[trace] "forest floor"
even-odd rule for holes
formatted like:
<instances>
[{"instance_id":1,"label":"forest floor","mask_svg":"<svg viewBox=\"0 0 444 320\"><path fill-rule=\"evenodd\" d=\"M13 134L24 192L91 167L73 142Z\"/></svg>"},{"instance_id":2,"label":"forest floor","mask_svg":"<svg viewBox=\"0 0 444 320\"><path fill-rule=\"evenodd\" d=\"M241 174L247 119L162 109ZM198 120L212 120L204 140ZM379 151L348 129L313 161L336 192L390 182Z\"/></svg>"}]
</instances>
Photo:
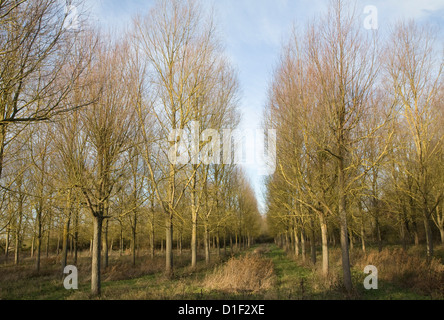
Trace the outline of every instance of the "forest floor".
<instances>
[{"instance_id":1,"label":"forest floor","mask_svg":"<svg viewBox=\"0 0 444 320\"><path fill-rule=\"evenodd\" d=\"M175 273L172 279L166 278L163 272L164 258L160 254L153 259L149 257L138 257L136 266L132 266L130 255L121 257L116 253L110 257L110 267L103 270L102 277L102 300L341 300L346 299L369 300L418 300L443 299L442 293L437 295L435 290L429 292L406 286L399 282L379 279L379 290L365 290L363 285L366 275L357 261L352 269L352 278L355 289L352 294L347 294L340 284L340 267L338 261L338 252L332 249L331 258L331 277L325 278L320 275L319 260L315 267L309 262L304 263L288 254L283 250L272 244L268 244L255 247L232 256L222 254L220 258L215 256L209 266L202 259L195 270L191 270L189 266L190 257L187 252L175 257ZM69 291L64 288L59 259L55 257L43 258L40 274L33 271L33 260L27 257L20 266L13 266L11 262L0 264L0 300L90 300L90 258L86 253L79 258L78 268L79 272L79 290ZM230 289L230 283L222 289L214 289L214 284L219 285L230 278L238 276L244 279L246 275L238 274L243 265L229 266L236 261L242 264L242 258L250 255L255 257L243 264L248 264L242 272L248 272L255 267L250 264L258 262L259 271L251 272L250 282L245 288L239 287ZM269 280L265 287L264 276L259 272L265 272ZM256 280L260 285L253 285ZM271 270L262 270L267 267Z\"/></svg>"}]
</instances>

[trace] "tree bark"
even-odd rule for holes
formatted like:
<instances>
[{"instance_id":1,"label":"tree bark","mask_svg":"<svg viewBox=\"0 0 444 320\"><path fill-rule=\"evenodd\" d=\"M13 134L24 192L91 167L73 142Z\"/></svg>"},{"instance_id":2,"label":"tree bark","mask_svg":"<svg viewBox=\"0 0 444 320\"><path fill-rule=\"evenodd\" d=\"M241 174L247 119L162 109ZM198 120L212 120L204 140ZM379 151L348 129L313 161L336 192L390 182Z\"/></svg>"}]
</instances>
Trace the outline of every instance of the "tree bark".
<instances>
[{"instance_id":1,"label":"tree bark","mask_svg":"<svg viewBox=\"0 0 444 320\"><path fill-rule=\"evenodd\" d=\"M104 268L108 268L109 264L109 241L108 237L109 225L109 219L106 219L105 223L104 234L103 245L104 251L103 249L104 259Z\"/></svg>"},{"instance_id":2,"label":"tree bark","mask_svg":"<svg viewBox=\"0 0 444 320\"><path fill-rule=\"evenodd\" d=\"M5 242L5 257L7 261L9 254L9 249L10 243L9 245L10 237L10 228L8 225L7 230L7 232Z\"/></svg>"},{"instance_id":3,"label":"tree bark","mask_svg":"<svg viewBox=\"0 0 444 320\"><path fill-rule=\"evenodd\" d=\"M93 226L93 234L92 257L92 262L91 285L91 291L94 296L100 296L101 292L101 250L102 230L103 218L100 216L95 216Z\"/></svg>"},{"instance_id":4,"label":"tree bark","mask_svg":"<svg viewBox=\"0 0 444 320\"><path fill-rule=\"evenodd\" d=\"M77 208L75 213L74 222L74 261L74 265L77 265L78 259L78 244L79 226L79 209Z\"/></svg>"},{"instance_id":5,"label":"tree bark","mask_svg":"<svg viewBox=\"0 0 444 320\"><path fill-rule=\"evenodd\" d=\"M364 254L366 253L366 247L365 236L366 238L365 229L365 225L364 214L363 212L361 199L358 199L359 215L360 213L361 221L360 235L361 241L361 248Z\"/></svg>"},{"instance_id":6,"label":"tree bark","mask_svg":"<svg viewBox=\"0 0 444 320\"><path fill-rule=\"evenodd\" d=\"M295 257L299 257L300 252L299 249L299 245L300 243L299 238L298 229L295 222L293 229L293 233L295 241L294 245L294 249Z\"/></svg>"},{"instance_id":7,"label":"tree bark","mask_svg":"<svg viewBox=\"0 0 444 320\"><path fill-rule=\"evenodd\" d=\"M305 231L303 225L301 228L300 240L301 242L301 251L302 261L305 262L306 260L306 248L305 235Z\"/></svg>"},{"instance_id":8,"label":"tree bark","mask_svg":"<svg viewBox=\"0 0 444 320\"><path fill-rule=\"evenodd\" d=\"M21 238L20 234L21 232L23 216L23 198L20 194L19 199L19 203L18 208L19 220L17 225L16 223L15 234L15 257L14 261L15 265L18 265L20 261Z\"/></svg>"},{"instance_id":9,"label":"tree bark","mask_svg":"<svg viewBox=\"0 0 444 320\"><path fill-rule=\"evenodd\" d=\"M216 242L217 256L220 257L221 253L221 246L220 239L219 230L216 235Z\"/></svg>"},{"instance_id":10,"label":"tree bark","mask_svg":"<svg viewBox=\"0 0 444 320\"><path fill-rule=\"evenodd\" d=\"M174 274L173 267L173 215L171 211L167 216L166 219L166 241L165 245L166 255L166 269L165 267L166 274L168 278L172 278Z\"/></svg>"},{"instance_id":11,"label":"tree bark","mask_svg":"<svg viewBox=\"0 0 444 320\"><path fill-rule=\"evenodd\" d=\"M155 234L154 225L152 225L150 241L151 253L151 258L153 259L155 256Z\"/></svg>"},{"instance_id":12,"label":"tree bark","mask_svg":"<svg viewBox=\"0 0 444 320\"><path fill-rule=\"evenodd\" d=\"M70 224L72 211L71 202L71 191L69 191L67 196L66 203L66 213L65 211L66 217L64 223L63 233L62 262L62 271L61 269L62 275L67 264L68 245Z\"/></svg>"},{"instance_id":13,"label":"tree bark","mask_svg":"<svg viewBox=\"0 0 444 320\"><path fill-rule=\"evenodd\" d=\"M314 226L314 220L313 222L314 217L312 217L310 222L311 224L311 237L310 241L311 251L311 260L314 265L316 264L317 257L316 254L316 238Z\"/></svg>"},{"instance_id":14,"label":"tree bark","mask_svg":"<svg viewBox=\"0 0 444 320\"><path fill-rule=\"evenodd\" d=\"M62 255L62 263L61 261L62 266L61 273L62 271L62 275L67 264L68 249L69 233L71 216L70 209L68 209L69 211L68 216L67 216L64 224L63 235Z\"/></svg>"},{"instance_id":15,"label":"tree bark","mask_svg":"<svg viewBox=\"0 0 444 320\"><path fill-rule=\"evenodd\" d=\"M205 223L204 228L204 243L205 257L205 261L207 265L210 263L210 238L209 234L208 225L209 224Z\"/></svg>"},{"instance_id":16,"label":"tree bark","mask_svg":"<svg viewBox=\"0 0 444 320\"><path fill-rule=\"evenodd\" d=\"M46 255L47 259L49 257L50 243L51 227L51 216L50 216L48 228L47 232L46 247Z\"/></svg>"},{"instance_id":17,"label":"tree bark","mask_svg":"<svg viewBox=\"0 0 444 320\"><path fill-rule=\"evenodd\" d=\"M197 265L197 236L198 216L196 200L196 193L193 189L191 192L191 203L192 223L191 244L191 266L194 270L195 269ZM195 177L193 181L194 187L192 188L196 188L196 181Z\"/></svg>"},{"instance_id":18,"label":"tree bark","mask_svg":"<svg viewBox=\"0 0 444 320\"><path fill-rule=\"evenodd\" d=\"M124 246L123 229L123 223L120 221L119 220L120 224L120 235L119 242L120 246L119 250L120 252L120 257L124 256L123 255L124 250Z\"/></svg>"},{"instance_id":19,"label":"tree bark","mask_svg":"<svg viewBox=\"0 0 444 320\"><path fill-rule=\"evenodd\" d=\"M345 174L344 167L343 152L340 152L339 158L338 182L339 196L338 194L339 205L338 205L340 225L340 239L341 245L342 263L343 279L344 285L347 291L350 292L352 291L352 285L350 265L349 251L347 218L346 205L345 182ZM341 140L339 144L341 149L344 144L345 143Z\"/></svg>"},{"instance_id":20,"label":"tree bark","mask_svg":"<svg viewBox=\"0 0 444 320\"><path fill-rule=\"evenodd\" d=\"M328 240L328 235L327 222L324 213L320 210L319 215L321 230L322 252L322 271L324 276L328 276L329 270L329 261Z\"/></svg>"},{"instance_id":21,"label":"tree bark","mask_svg":"<svg viewBox=\"0 0 444 320\"><path fill-rule=\"evenodd\" d=\"M426 240L427 251L427 255L428 259L431 259L433 257L434 253L433 235L432 232L430 221L430 219L427 213L425 212L423 217L425 230Z\"/></svg>"},{"instance_id":22,"label":"tree bark","mask_svg":"<svg viewBox=\"0 0 444 320\"><path fill-rule=\"evenodd\" d=\"M137 216L138 215L134 214L134 224L132 230L132 263L134 267L136 264L136 247L137 229Z\"/></svg>"},{"instance_id":23,"label":"tree bark","mask_svg":"<svg viewBox=\"0 0 444 320\"><path fill-rule=\"evenodd\" d=\"M35 235L33 235L31 242L30 256L32 259L34 254L35 248L34 250L35 244Z\"/></svg>"}]
</instances>

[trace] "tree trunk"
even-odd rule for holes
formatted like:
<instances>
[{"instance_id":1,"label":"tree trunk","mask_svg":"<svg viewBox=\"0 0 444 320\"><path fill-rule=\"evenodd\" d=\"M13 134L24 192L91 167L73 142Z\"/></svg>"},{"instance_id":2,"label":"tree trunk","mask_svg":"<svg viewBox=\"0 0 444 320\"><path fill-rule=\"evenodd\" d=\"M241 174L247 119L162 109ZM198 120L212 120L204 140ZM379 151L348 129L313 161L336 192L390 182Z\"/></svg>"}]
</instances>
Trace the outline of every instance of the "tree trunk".
<instances>
[{"instance_id":1,"label":"tree trunk","mask_svg":"<svg viewBox=\"0 0 444 320\"><path fill-rule=\"evenodd\" d=\"M366 253L366 249L365 236L366 238L365 231L365 222L361 199L358 199L359 215L360 213L361 221L360 235L361 241L361 248L364 254Z\"/></svg>"},{"instance_id":2,"label":"tree trunk","mask_svg":"<svg viewBox=\"0 0 444 320\"><path fill-rule=\"evenodd\" d=\"M103 218L99 216L95 216L93 226L93 234L92 257L92 262L91 285L91 292L93 296L99 296L101 293L101 250L102 234L102 230Z\"/></svg>"},{"instance_id":3,"label":"tree trunk","mask_svg":"<svg viewBox=\"0 0 444 320\"><path fill-rule=\"evenodd\" d=\"M104 268L108 268L109 264L109 241L108 237L109 225L109 219L106 219L104 231L103 247L104 261Z\"/></svg>"},{"instance_id":4,"label":"tree trunk","mask_svg":"<svg viewBox=\"0 0 444 320\"><path fill-rule=\"evenodd\" d=\"M436 222L437 226L440 232L441 240L442 245L444 245L444 214L442 206L437 206L436 209L436 217L437 215Z\"/></svg>"},{"instance_id":5,"label":"tree trunk","mask_svg":"<svg viewBox=\"0 0 444 320\"><path fill-rule=\"evenodd\" d=\"M428 217L427 213L424 213L424 222L426 239L427 251L427 255L428 259L431 259L432 258L434 254L433 237L429 216Z\"/></svg>"},{"instance_id":6,"label":"tree trunk","mask_svg":"<svg viewBox=\"0 0 444 320\"><path fill-rule=\"evenodd\" d=\"M294 241L295 239L294 246L294 251L296 259L298 256L299 258L299 252L300 254L299 247L300 242L299 239L298 229L296 225L297 224L294 224L293 229Z\"/></svg>"},{"instance_id":7,"label":"tree trunk","mask_svg":"<svg viewBox=\"0 0 444 320\"><path fill-rule=\"evenodd\" d=\"M150 240L151 254L151 258L153 258L154 260L155 254L155 235L154 224L152 224L151 235Z\"/></svg>"},{"instance_id":8,"label":"tree trunk","mask_svg":"<svg viewBox=\"0 0 444 320\"><path fill-rule=\"evenodd\" d=\"M289 248L289 241L288 232L285 233L285 238L284 251L287 252L288 252Z\"/></svg>"},{"instance_id":9,"label":"tree trunk","mask_svg":"<svg viewBox=\"0 0 444 320\"><path fill-rule=\"evenodd\" d=\"M210 238L207 221L204 226L204 243L205 257L205 261L207 265L210 263Z\"/></svg>"},{"instance_id":10,"label":"tree trunk","mask_svg":"<svg viewBox=\"0 0 444 320\"><path fill-rule=\"evenodd\" d=\"M60 252L60 231L58 231L57 234L57 242L56 255L58 256Z\"/></svg>"},{"instance_id":11,"label":"tree trunk","mask_svg":"<svg viewBox=\"0 0 444 320\"><path fill-rule=\"evenodd\" d=\"M353 230L352 232L351 227L348 232L349 238L349 250L353 250L354 248L354 241Z\"/></svg>"},{"instance_id":12,"label":"tree trunk","mask_svg":"<svg viewBox=\"0 0 444 320\"><path fill-rule=\"evenodd\" d=\"M30 257L31 258L33 258L34 253L35 241L35 235L33 235L31 242Z\"/></svg>"},{"instance_id":13,"label":"tree trunk","mask_svg":"<svg viewBox=\"0 0 444 320\"><path fill-rule=\"evenodd\" d=\"M306 250L305 235L305 231L303 225L301 228L301 236L300 234L301 242L301 251L302 261L305 262L306 260Z\"/></svg>"},{"instance_id":14,"label":"tree trunk","mask_svg":"<svg viewBox=\"0 0 444 320\"><path fill-rule=\"evenodd\" d=\"M46 247L45 252L46 250L46 256L48 259L49 255L50 239L50 230L51 222L50 220L49 226L47 232Z\"/></svg>"},{"instance_id":15,"label":"tree trunk","mask_svg":"<svg viewBox=\"0 0 444 320\"><path fill-rule=\"evenodd\" d=\"M311 237L310 241L311 251L311 260L314 265L316 264L316 258L317 260L316 251L316 238L314 226L314 220L313 222L314 217L312 217L310 222L311 224Z\"/></svg>"},{"instance_id":16,"label":"tree trunk","mask_svg":"<svg viewBox=\"0 0 444 320\"><path fill-rule=\"evenodd\" d=\"M23 214L23 199L20 195L20 198L18 208L19 220L17 226L16 224L15 237L15 260L14 258L15 265L19 265L20 260L21 239L20 234L22 226Z\"/></svg>"},{"instance_id":17,"label":"tree trunk","mask_svg":"<svg viewBox=\"0 0 444 320\"><path fill-rule=\"evenodd\" d=\"M73 251L74 245L74 237L72 236L68 238L70 238L69 244L70 242L70 246L69 250L71 258L72 258L74 254L74 249Z\"/></svg>"},{"instance_id":18,"label":"tree trunk","mask_svg":"<svg viewBox=\"0 0 444 320\"><path fill-rule=\"evenodd\" d=\"M15 265L18 265L20 261L20 248L21 246L20 235L18 231L16 231L15 238L15 257L14 261Z\"/></svg>"},{"instance_id":19,"label":"tree trunk","mask_svg":"<svg viewBox=\"0 0 444 320\"><path fill-rule=\"evenodd\" d=\"M197 264L197 221L198 217L193 198L193 192L191 193L192 199L192 224L191 245L191 266L194 270L195 269Z\"/></svg>"},{"instance_id":20,"label":"tree trunk","mask_svg":"<svg viewBox=\"0 0 444 320\"><path fill-rule=\"evenodd\" d=\"M179 233L179 240L178 238L179 244L178 243L179 248L179 255L182 255L183 251L183 234L181 230Z\"/></svg>"},{"instance_id":21,"label":"tree trunk","mask_svg":"<svg viewBox=\"0 0 444 320\"><path fill-rule=\"evenodd\" d=\"M415 246L419 246L420 245L419 236L418 224L417 224L415 220L413 223L414 227L414 240Z\"/></svg>"},{"instance_id":22,"label":"tree trunk","mask_svg":"<svg viewBox=\"0 0 444 320\"><path fill-rule=\"evenodd\" d=\"M75 213L74 222L74 261L74 265L77 265L78 259L78 244L79 226L79 209L77 208Z\"/></svg>"},{"instance_id":23,"label":"tree trunk","mask_svg":"<svg viewBox=\"0 0 444 320\"><path fill-rule=\"evenodd\" d=\"M166 242L165 246L166 254L166 269L165 267L166 274L168 278L172 278L174 273L173 268L173 214L171 209L171 212L167 215L166 220Z\"/></svg>"},{"instance_id":24,"label":"tree trunk","mask_svg":"<svg viewBox=\"0 0 444 320\"><path fill-rule=\"evenodd\" d=\"M227 247L226 237L226 233L224 230L223 239L224 257L225 256L227 255L227 251L226 247Z\"/></svg>"},{"instance_id":25,"label":"tree trunk","mask_svg":"<svg viewBox=\"0 0 444 320\"><path fill-rule=\"evenodd\" d=\"M403 207L403 213L401 217L400 218L400 227L401 239L403 251L406 251L407 249L407 237L406 222L406 218L405 207Z\"/></svg>"},{"instance_id":26,"label":"tree trunk","mask_svg":"<svg viewBox=\"0 0 444 320\"><path fill-rule=\"evenodd\" d=\"M65 215L66 213L66 218L64 224L63 233L63 237L62 258L62 271L61 269L62 275L67 264L67 257L68 247L69 233L71 217L72 212L71 201L71 191L69 191L67 196L66 203L66 209Z\"/></svg>"},{"instance_id":27,"label":"tree trunk","mask_svg":"<svg viewBox=\"0 0 444 320\"><path fill-rule=\"evenodd\" d=\"M63 275L64 270L67 265L68 246L70 225L71 211L72 210L68 209L69 211L64 224L63 233L63 238L62 257L62 267L61 271Z\"/></svg>"},{"instance_id":28,"label":"tree trunk","mask_svg":"<svg viewBox=\"0 0 444 320\"><path fill-rule=\"evenodd\" d=\"M343 160L344 152L340 151L339 157L340 157L339 163L338 178L338 187L339 191L338 198L339 202L338 207L339 212L340 228L340 240L341 244L342 264L343 277L344 285L347 291L350 292L352 291L352 285L349 253L347 217L346 206L345 182L344 159ZM339 143L340 149L344 148L343 147L343 136Z\"/></svg>"},{"instance_id":29,"label":"tree trunk","mask_svg":"<svg viewBox=\"0 0 444 320\"><path fill-rule=\"evenodd\" d=\"M235 247L237 251L238 248L238 235L236 232L235 237Z\"/></svg>"},{"instance_id":30,"label":"tree trunk","mask_svg":"<svg viewBox=\"0 0 444 320\"><path fill-rule=\"evenodd\" d=\"M319 215L321 230L322 252L322 271L324 276L328 276L329 268L329 261L328 240L328 235L327 222L324 213L320 210Z\"/></svg>"},{"instance_id":31,"label":"tree trunk","mask_svg":"<svg viewBox=\"0 0 444 320\"><path fill-rule=\"evenodd\" d=\"M382 238L380 226L379 219L377 215L375 218L375 224L377 236L378 251L381 252L382 252L383 248L382 242Z\"/></svg>"},{"instance_id":32,"label":"tree trunk","mask_svg":"<svg viewBox=\"0 0 444 320\"><path fill-rule=\"evenodd\" d=\"M0 179L2 176L3 169L4 153L6 140L7 132L7 126L8 125L4 124L0 126Z\"/></svg>"},{"instance_id":33,"label":"tree trunk","mask_svg":"<svg viewBox=\"0 0 444 320\"><path fill-rule=\"evenodd\" d=\"M8 225L7 232L5 242L5 258L7 261L9 254L9 249L10 243L9 245L10 237L10 229Z\"/></svg>"},{"instance_id":34,"label":"tree trunk","mask_svg":"<svg viewBox=\"0 0 444 320\"><path fill-rule=\"evenodd\" d=\"M216 242L217 256L220 257L221 253L221 249L220 236L218 231L216 237Z\"/></svg>"},{"instance_id":35,"label":"tree trunk","mask_svg":"<svg viewBox=\"0 0 444 320\"><path fill-rule=\"evenodd\" d=\"M134 225L132 229L132 263L134 267L136 264L136 247L137 229L137 217L135 213L134 218Z\"/></svg>"},{"instance_id":36,"label":"tree trunk","mask_svg":"<svg viewBox=\"0 0 444 320\"><path fill-rule=\"evenodd\" d=\"M119 251L120 249L120 257L122 257L123 256L124 248L123 230L123 224L120 220L120 236L119 240L120 246Z\"/></svg>"},{"instance_id":37,"label":"tree trunk","mask_svg":"<svg viewBox=\"0 0 444 320\"><path fill-rule=\"evenodd\" d=\"M43 195L41 195L41 200L40 198L36 216L37 229L36 246L37 251L36 256L36 271L38 272L40 271L41 259L41 251L43 234L42 233L42 227L43 223L42 219L43 209L43 198L42 200Z\"/></svg>"}]
</instances>

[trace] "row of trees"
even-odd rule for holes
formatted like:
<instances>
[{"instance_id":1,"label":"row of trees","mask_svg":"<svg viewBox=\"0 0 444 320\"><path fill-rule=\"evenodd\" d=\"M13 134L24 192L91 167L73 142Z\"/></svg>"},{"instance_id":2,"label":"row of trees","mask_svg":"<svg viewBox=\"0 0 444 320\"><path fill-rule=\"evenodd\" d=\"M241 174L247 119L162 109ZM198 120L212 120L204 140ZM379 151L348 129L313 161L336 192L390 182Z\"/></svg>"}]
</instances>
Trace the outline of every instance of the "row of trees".
<instances>
[{"instance_id":1,"label":"row of trees","mask_svg":"<svg viewBox=\"0 0 444 320\"><path fill-rule=\"evenodd\" d=\"M311 22L302 34L295 31L284 51L270 88L266 125L278 128L278 171L268 180L268 222L273 233L280 242L305 259L305 241L310 239L313 263L316 261L316 241L320 238L322 245L322 269L325 276L329 273L328 247L340 237L344 285L349 292L352 288L350 269L349 249L359 238L363 251L371 239L382 251L383 243L400 243L405 248L412 240L419 244L421 235L425 235L428 256L433 257L433 246L439 229L444 244L443 215L444 180L443 149L443 58L440 44L435 40L436 31L432 27L411 21L401 21L395 24L387 36L364 29L354 3L339 0L332 1L327 14Z\"/></svg>"},{"instance_id":2,"label":"row of trees","mask_svg":"<svg viewBox=\"0 0 444 320\"><path fill-rule=\"evenodd\" d=\"M237 109L238 85L235 73L224 56L212 18L195 0L158 1L145 18L135 18L132 27L120 38L108 36L77 20L81 28L66 28L68 14L57 0L35 1L20 1L8 0L0 3L1 33L1 137L2 198L0 218L0 231L4 238L5 254L13 247L17 264L23 241L28 240L35 251L36 269L40 270L42 246L46 243L47 253L57 236L57 251L62 244L62 268L67 264L68 248L72 242L75 264L78 250L91 240L92 262L92 294L100 294L100 278L102 251L106 266L114 229L119 230L119 247L123 248L124 239L130 238L134 264L141 233L147 235L152 256L158 239L165 240L166 274L173 276L173 240L182 248L182 239L189 239L192 268L197 264L198 238L203 238L206 260L210 262L210 244L212 240L220 248L229 241L246 244L260 232L261 222L254 194L241 170L234 165L217 165L208 160L221 150L208 147L217 137L205 134L205 129L221 130L237 128L239 115ZM186 155L192 160L190 164L181 164L176 159ZM164 230L164 237L156 235L159 230ZM186 138L176 132L187 132ZM232 141L223 140L231 147Z\"/></svg>"}]
</instances>

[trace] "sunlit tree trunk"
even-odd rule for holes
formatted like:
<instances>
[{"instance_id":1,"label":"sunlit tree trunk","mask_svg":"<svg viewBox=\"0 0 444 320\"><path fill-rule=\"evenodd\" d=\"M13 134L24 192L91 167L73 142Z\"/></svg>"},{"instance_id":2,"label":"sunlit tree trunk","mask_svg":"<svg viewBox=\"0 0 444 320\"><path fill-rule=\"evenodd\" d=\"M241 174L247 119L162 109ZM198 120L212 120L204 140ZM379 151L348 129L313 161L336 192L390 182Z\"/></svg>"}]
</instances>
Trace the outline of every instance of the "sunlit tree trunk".
<instances>
[{"instance_id":1,"label":"sunlit tree trunk","mask_svg":"<svg viewBox=\"0 0 444 320\"><path fill-rule=\"evenodd\" d=\"M95 216L93 219L93 237L92 252L91 287L91 293L96 296L99 296L101 293L101 250L102 230L103 218L99 216Z\"/></svg>"}]
</instances>

